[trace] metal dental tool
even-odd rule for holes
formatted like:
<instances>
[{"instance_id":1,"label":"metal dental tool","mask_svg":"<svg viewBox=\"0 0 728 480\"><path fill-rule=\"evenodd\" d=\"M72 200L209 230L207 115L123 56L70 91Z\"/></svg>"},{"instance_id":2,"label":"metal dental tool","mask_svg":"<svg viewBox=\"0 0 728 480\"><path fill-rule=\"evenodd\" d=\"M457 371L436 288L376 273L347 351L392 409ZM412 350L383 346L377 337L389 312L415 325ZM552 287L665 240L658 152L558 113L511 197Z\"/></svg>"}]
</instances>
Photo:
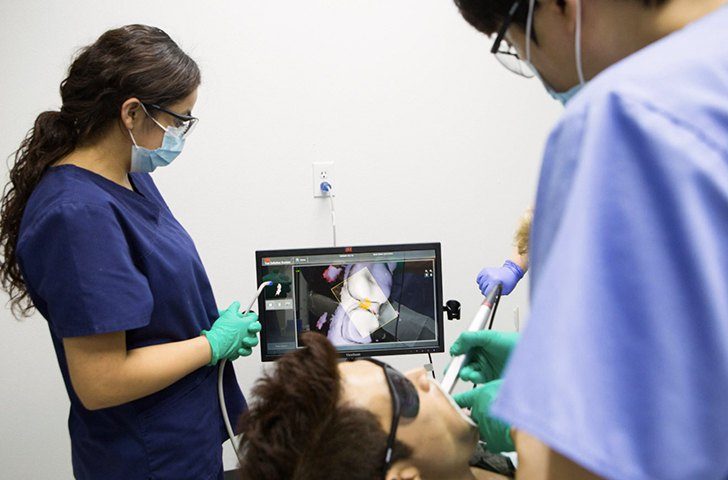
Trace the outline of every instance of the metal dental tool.
<instances>
[{"instance_id":1,"label":"metal dental tool","mask_svg":"<svg viewBox=\"0 0 728 480\"><path fill-rule=\"evenodd\" d=\"M477 331L491 328L500 298L502 289L502 285L498 282L495 287L489 292L475 316L467 331ZM461 369L467 362L469 354L464 354L453 358L447 370L441 383L442 389L451 394L459 378L459 373Z\"/></svg>"}]
</instances>

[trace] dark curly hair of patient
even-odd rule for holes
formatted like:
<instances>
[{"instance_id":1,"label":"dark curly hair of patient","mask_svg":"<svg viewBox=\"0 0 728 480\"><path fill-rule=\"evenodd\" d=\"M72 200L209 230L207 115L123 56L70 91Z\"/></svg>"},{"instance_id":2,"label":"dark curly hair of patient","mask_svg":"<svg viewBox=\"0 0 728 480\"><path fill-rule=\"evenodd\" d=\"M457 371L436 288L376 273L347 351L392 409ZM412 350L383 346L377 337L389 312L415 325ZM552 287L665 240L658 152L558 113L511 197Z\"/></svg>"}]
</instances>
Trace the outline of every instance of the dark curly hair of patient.
<instances>
[{"instance_id":1,"label":"dark curly hair of patient","mask_svg":"<svg viewBox=\"0 0 728 480\"><path fill-rule=\"evenodd\" d=\"M342 404L338 358L335 349L322 335L308 332L300 338L306 347L279 358L272 373L267 373L254 384L251 408L241 417L240 428L243 435L240 447L241 453L240 478L246 480L288 480L339 479L368 480L381 478L387 440L387 436L374 414L366 410ZM411 450L398 440L393 451L393 462L411 456Z\"/></svg>"}]
</instances>

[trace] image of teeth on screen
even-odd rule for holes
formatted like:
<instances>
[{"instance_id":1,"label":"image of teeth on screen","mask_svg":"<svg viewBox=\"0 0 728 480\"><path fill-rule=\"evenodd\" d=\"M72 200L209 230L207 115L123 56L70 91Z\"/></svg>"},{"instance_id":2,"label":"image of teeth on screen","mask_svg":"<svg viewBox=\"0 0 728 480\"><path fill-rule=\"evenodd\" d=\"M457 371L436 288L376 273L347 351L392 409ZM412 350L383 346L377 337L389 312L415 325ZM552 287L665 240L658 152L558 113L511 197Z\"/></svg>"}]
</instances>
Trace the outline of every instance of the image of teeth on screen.
<instances>
[{"instance_id":1,"label":"image of teeth on screen","mask_svg":"<svg viewBox=\"0 0 728 480\"><path fill-rule=\"evenodd\" d=\"M300 267L295 269L298 305L298 315L302 322L302 331L313 331L325 334L335 346L346 346L386 342L394 342L435 339L435 319L432 314L435 300L433 288L422 288L422 283L430 281L428 273L432 266L424 262L395 262L379 263L369 262L340 265Z\"/></svg>"},{"instance_id":2,"label":"image of teeth on screen","mask_svg":"<svg viewBox=\"0 0 728 480\"><path fill-rule=\"evenodd\" d=\"M273 357L302 346L300 338L304 332L314 332L326 336L343 355L422 353L426 351L442 351L440 337L442 317L438 298L440 294L438 249L415 249L410 251L367 251L341 254L315 251L303 253L294 251L291 255L261 256L259 263L259 272L261 280L274 282L265 289L261 304L263 324L262 345L264 358Z\"/></svg>"}]
</instances>

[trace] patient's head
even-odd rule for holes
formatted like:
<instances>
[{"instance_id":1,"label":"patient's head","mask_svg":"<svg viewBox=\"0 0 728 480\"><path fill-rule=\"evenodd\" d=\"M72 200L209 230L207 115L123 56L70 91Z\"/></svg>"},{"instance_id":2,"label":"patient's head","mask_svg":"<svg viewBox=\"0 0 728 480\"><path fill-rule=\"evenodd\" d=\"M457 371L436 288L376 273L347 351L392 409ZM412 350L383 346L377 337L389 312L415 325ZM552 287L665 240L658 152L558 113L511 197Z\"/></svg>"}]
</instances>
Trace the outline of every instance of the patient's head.
<instances>
[{"instance_id":1,"label":"patient's head","mask_svg":"<svg viewBox=\"0 0 728 480\"><path fill-rule=\"evenodd\" d=\"M363 360L352 362L339 362L334 348L325 337L317 334L304 334L302 341L307 347L288 354L278 360L273 372L267 374L255 384L250 410L241 418L243 438L241 445L243 479L298 479L333 478L366 479L381 478L392 417L392 395L382 366ZM462 477L468 470L467 463L477 440L477 430L463 420L442 392L431 383L424 368L406 373L408 390L419 398L419 410L414 418L400 417L387 479L432 478L444 479Z\"/></svg>"}]
</instances>

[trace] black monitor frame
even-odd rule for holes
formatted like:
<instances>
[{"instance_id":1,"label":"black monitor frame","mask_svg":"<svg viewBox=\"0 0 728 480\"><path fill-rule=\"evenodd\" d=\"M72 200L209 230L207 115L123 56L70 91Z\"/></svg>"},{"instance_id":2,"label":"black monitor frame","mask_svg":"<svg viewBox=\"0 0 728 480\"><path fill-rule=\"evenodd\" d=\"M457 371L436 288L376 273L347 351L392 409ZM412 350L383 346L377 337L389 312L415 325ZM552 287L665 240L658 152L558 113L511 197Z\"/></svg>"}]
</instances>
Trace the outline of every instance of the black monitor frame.
<instances>
[{"instance_id":1,"label":"black monitor frame","mask_svg":"<svg viewBox=\"0 0 728 480\"><path fill-rule=\"evenodd\" d=\"M442 276L441 253L441 243L421 243L359 246L266 250L255 251L257 284L263 283L263 259L268 257L305 256L341 254L372 253L400 251L435 250L435 266L437 274L435 278L435 317L437 332L437 346L422 348L411 348L372 350L364 352L346 352L337 350L341 358L363 358L376 356L431 353L439 353L444 352L444 338ZM266 323L262 321L262 329L260 333L260 343L261 361L266 362L274 361L282 356L269 354L267 346ZM262 294L258 299L258 311L262 320L265 309L265 300Z\"/></svg>"}]
</instances>

